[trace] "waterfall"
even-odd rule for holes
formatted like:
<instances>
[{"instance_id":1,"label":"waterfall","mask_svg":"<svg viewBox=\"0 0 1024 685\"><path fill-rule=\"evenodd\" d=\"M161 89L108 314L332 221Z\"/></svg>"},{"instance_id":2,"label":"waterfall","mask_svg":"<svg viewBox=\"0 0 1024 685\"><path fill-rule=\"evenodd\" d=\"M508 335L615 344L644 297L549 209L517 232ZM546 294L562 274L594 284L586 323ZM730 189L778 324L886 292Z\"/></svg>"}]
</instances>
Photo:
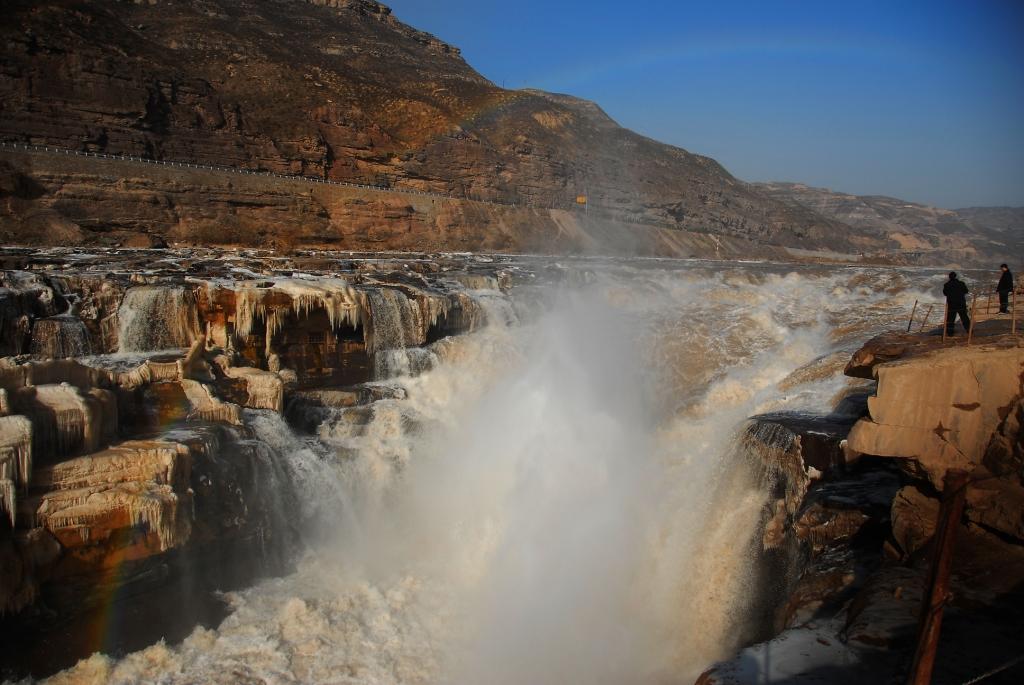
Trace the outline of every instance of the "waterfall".
<instances>
[{"instance_id":1,"label":"waterfall","mask_svg":"<svg viewBox=\"0 0 1024 685\"><path fill-rule=\"evenodd\" d=\"M373 355L375 368L375 378L382 379L396 375L408 367L408 356L394 351L422 344L425 340L427 327L418 303L408 298L401 291L391 288L375 288L367 291L367 295L370 323L367 339L367 350Z\"/></svg>"},{"instance_id":2,"label":"waterfall","mask_svg":"<svg viewBox=\"0 0 1024 685\"><path fill-rule=\"evenodd\" d=\"M350 526L353 520L348 502L348 496L340 481L338 474L325 454L324 446L315 440L297 436L281 415L274 411L249 409L244 412L244 422L253 433L258 442L269 447L274 453L276 463L282 471L284 482L280 484L290 498L281 500L280 516L291 520L299 528L329 521L334 525ZM344 514L339 522L336 515L340 513Z\"/></svg>"},{"instance_id":3,"label":"waterfall","mask_svg":"<svg viewBox=\"0 0 1024 685\"><path fill-rule=\"evenodd\" d=\"M751 415L777 410L824 408L845 384L836 352L893 317L902 304L880 290L862 292L857 271L798 273L746 266L691 271L623 266L589 275L584 285L479 293L487 325L422 348L431 361L420 369L392 367L369 404L317 408L324 419L313 437L297 437L276 413L246 411L245 420L255 439L270 446L289 477L280 483L295 490L282 504L303 524L310 541L294 573L230 595L233 613L215 630L198 629L178 646L157 645L117 660L95 656L66 675L88 681L184 683L211 680L223 673L256 682L325 683L344 677L360 683L685 683L742 641L753 604L753 560L767 497L740 433ZM421 323L403 292L384 290L368 297L375 355L423 344Z\"/></svg>"},{"instance_id":4,"label":"waterfall","mask_svg":"<svg viewBox=\"0 0 1024 685\"><path fill-rule=\"evenodd\" d=\"M119 352L136 352L186 348L201 334L194 295L191 290L183 287L165 286L138 286L128 289L118 311L119 323Z\"/></svg>"},{"instance_id":5,"label":"waterfall","mask_svg":"<svg viewBox=\"0 0 1024 685\"><path fill-rule=\"evenodd\" d=\"M394 349L421 344L423 340L425 328L419 308L416 302L406 297L404 293L396 289L381 287L367 291L371 322L370 340L368 347L372 352L389 349Z\"/></svg>"},{"instance_id":6,"label":"waterfall","mask_svg":"<svg viewBox=\"0 0 1024 685\"><path fill-rule=\"evenodd\" d=\"M35 321L32 332L31 354L38 357L53 359L59 359L81 357L91 354L91 345L85 325L80 319L72 316L58 316Z\"/></svg>"}]
</instances>

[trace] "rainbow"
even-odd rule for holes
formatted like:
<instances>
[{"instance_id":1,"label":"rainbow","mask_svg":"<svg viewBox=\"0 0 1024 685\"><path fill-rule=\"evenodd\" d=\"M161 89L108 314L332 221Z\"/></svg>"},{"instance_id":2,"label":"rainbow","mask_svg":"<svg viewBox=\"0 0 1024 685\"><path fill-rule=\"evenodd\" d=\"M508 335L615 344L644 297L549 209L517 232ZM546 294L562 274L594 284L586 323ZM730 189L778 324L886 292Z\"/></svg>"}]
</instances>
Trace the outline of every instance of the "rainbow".
<instances>
[{"instance_id":1,"label":"rainbow","mask_svg":"<svg viewBox=\"0 0 1024 685\"><path fill-rule=\"evenodd\" d=\"M663 66L747 58L764 58L785 59L795 57L812 57L818 59L855 59L890 63L894 61L919 62L924 60L924 56L912 50L907 45L867 38L833 37L828 36L814 37L799 35L776 37L731 34L727 36L697 38L683 37L673 42L627 53L610 54L602 59L591 59L556 70L534 79L538 88L555 90L581 86L610 78L619 78Z\"/></svg>"}]
</instances>

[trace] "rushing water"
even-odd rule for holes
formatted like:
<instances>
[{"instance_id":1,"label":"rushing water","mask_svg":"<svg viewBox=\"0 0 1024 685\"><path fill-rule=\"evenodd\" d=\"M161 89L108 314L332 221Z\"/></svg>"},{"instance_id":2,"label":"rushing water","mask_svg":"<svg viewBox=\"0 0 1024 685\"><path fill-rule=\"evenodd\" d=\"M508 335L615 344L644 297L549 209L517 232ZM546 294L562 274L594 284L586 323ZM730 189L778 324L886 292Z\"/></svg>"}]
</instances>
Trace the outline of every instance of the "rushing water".
<instances>
[{"instance_id":1,"label":"rushing water","mask_svg":"<svg viewBox=\"0 0 1024 685\"><path fill-rule=\"evenodd\" d=\"M127 290L124 300L119 311L119 351L123 353L188 347L199 335L199 325L194 304L191 300L191 292L182 287L137 286Z\"/></svg>"},{"instance_id":2,"label":"rushing water","mask_svg":"<svg viewBox=\"0 0 1024 685\"><path fill-rule=\"evenodd\" d=\"M58 316L37 321L34 325L32 339L32 354L43 358L58 359L72 358L85 356L91 354L91 347L86 328L82 320L69 316Z\"/></svg>"},{"instance_id":3,"label":"rushing water","mask_svg":"<svg viewBox=\"0 0 1024 685\"><path fill-rule=\"evenodd\" d=\"M287 461L311 524L305 554L294 573L227 596L233 611L217 629L198 628L180 645L159 644L116 660L97 654L49 682L274 683L686 683L742 640L751 592L752 547L764 500L733 440L737 427L751 414L776 409L827 410L848 382L840 374L851 348L903 315L923 274L885 270L727 266L686 268L620 264L576 274L573 285L476 292L490 323L471 334L440 340L419 353L424 372L387 381L404 391L365 407L334 410L311 439L297 438L273 412L248 412L251 429ZM380 344L398 342L400 332L380 330Z\"/></svg>"}]
</instances>

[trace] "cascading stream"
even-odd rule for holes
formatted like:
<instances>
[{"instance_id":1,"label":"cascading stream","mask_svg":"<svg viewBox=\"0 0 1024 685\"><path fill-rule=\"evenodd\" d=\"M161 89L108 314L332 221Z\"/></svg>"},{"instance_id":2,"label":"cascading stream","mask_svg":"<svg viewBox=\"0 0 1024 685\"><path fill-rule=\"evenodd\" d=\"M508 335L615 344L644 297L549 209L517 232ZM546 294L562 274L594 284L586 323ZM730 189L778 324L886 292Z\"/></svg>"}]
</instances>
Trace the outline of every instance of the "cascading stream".
<instances>
[{"instance_id":1,"label":"cascading stream","mask_svg":"<svg viewBox=\"0 0 1024 685\"><path fill-rule=\"evenodd\" d=\"M34 325L31 354L41 358L60 359L81 357L91 354L91 346L86 327L82 321L72 316L59 316L37 321Z\"/></svg>"},{"instance_id":2,"label":"cascading stream","mask_svg":"<svg viewBox=\"0 0 1024 685\"><path fill-rule=\"evenodd\" d=\"M280 418L269 412L247 412L248 426L287 463L310 527L308 548L295 573L228 596L234 611L217 630L198 629L179 646L156 645L116 661L98 655L51 679L51 683L127 682L406 683L688 683L710 662L729 653L743 636L750 598L752 550L766 494L760 491L735 440L736 429L752 414L777 409L827 409L844 386L841 351L892 320L904 302L912 277L882 289L871 270L787 272L763 267L675 270L621 266L580 276L583 286L477 294L490 324L479 330L429 345L430 370L389 380L399 391L368 406L333 410L312 441L294 436Z\"/></svg>"},{"instance_id":3,"label":"cascading stream","mask_svg":"<svg viewBox=\"0 0 1024 685\"><path fill-rule=\"evenodd\" d=\"M182 287L156 286L137 286L127 290L118 312L119 322L119 350L121 353L186 348L200 335L195 305L192 292Z\"/></svg>"}]
</instances>

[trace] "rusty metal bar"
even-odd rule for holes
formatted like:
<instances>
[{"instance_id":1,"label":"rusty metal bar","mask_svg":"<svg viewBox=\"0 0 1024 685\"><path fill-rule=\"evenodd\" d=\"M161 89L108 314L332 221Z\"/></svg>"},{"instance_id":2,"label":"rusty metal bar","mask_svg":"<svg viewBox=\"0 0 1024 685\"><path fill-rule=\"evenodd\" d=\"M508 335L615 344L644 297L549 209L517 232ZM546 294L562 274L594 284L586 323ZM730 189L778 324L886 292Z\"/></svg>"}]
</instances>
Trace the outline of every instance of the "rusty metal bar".
<instances>
[{"instance_id":1,"label":"rusty metal bar","mask_svg":"<svg viewBox=\"0 0 1024 685\"><path fill-rule=\"evenodd\" d=\"M907 331L909 333L913 324L914 318L918 304L918 300L916 298L915 300L910 317L908 322Z\"/></svg>"},{"instance_id":2,"label":"rusty metal bar","mask_svg":"<svg viewBox=\"0 0 1024 685\"><path fill-rule=\"evenodd\" d=\"M967 345L971 345L971 342L976 321L976 314L978 298L977 294L974 294L972 304L970 318L970 324L968 327L968 332Z\"/></svg>"},{"instance_id":3,"label":"rusty metal bar","mask_svg":"<svg viewBox=\"0 0 1024 685\"><path fill-rule=\"evenodd\" d=\"M940 633L944 607L950 596L949 589L956 533L964 511L968 474L965 470L949 469L944 476L943 497L933 539L932 556L919 623L917 646L907 685L930 685L936 652Z\"/></svg>"},{"instance_id":4,"label":"rusty metal bar","mask_svg":"<svg viewBox=\"0 0 1024 685\"><path fill-rule=\"evenodd\" d=\"M1011 298L1011 302L1010 303L1012 308L1011 311L1011 334L1015 334L1016 322L1016 290L1012 290L1010 294Z\"/></svg>"},{"instance_id":5,"label":"rusty metal bar","mask_svg":"<svg viewBox=\"0 0 1024 685\"><path fill-rule=\"evenodd\" d=\"M926 311L925 315L920 325L919 332L923 332L926 326L927 322L934 307L934 304L931 304Z\"/></svg>"}]
</instances>

